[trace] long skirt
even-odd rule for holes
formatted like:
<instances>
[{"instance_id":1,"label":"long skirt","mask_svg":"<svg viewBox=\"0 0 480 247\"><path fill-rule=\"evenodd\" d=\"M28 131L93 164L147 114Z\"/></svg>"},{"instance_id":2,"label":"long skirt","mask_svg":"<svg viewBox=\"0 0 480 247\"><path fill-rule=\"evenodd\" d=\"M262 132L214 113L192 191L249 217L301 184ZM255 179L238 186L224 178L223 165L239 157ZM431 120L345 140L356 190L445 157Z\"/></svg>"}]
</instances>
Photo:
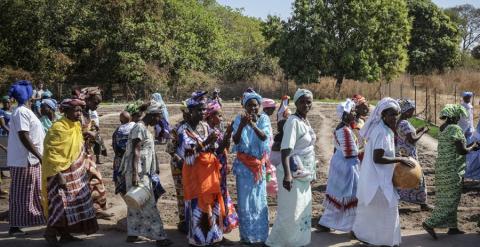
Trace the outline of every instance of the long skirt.
<instances>
[{"instance_id":1,"label":"long skirt","mask_svg":"<svg viewBox=\"0 0 480 247\"><path fill-rule=\"evenodd\" d=\"M332 196L327 194L325 200L323 204L325 208L322 216L319 221L320 225L340 231L347 232L351 232L355 219L358 200L355 196L351 197L340 198L336 198Z\"/></svg>"},{"instance_id":2,"label":"long skirt","mask_svg":"<svg viewBox=\"0 0 480 247\"><path fill-rule=\"evenodd\" d=\"M106 190L103 182L103 178L95 162L89 154L86 161L87 163L87 168L90 175L89 185L94 206L96 211L103 210L107 210L107 203Z\"/></svg>"},{"instance_id":3,"label":"long skirt","mask_svg":"<svg viewBox=\"0 0 480 247\"><path fill-rule=\"evenodd\" d=\"M142 183L144 187L149 189L150 195L148 200L143 207L139 209L127 207L127 232L128 236L142 236L152 240L163 240L167 238L167 235L164 229L163 223L159 213L153 191L151 179L147 175L143 175L139 181L139 183ZM132 174L130 170L128 170L125 175L126 180L126 184L127 192L132 186L132 182L131 180Z\"/></svg>"},{"instance_id":4,"label":"long skirt","mask_svg":"<svg viewBox=\"0 0 480 247\"><path fill-rule=\"evenodd\" d=\"M183 189L182 180L182 170L181 165L174 161L171 161L170 166L171 164L171 169L177 200L179 223L181 223L185 222L185 206Z\"/></svg>"},{"instance_id":5,"label":"long skirt","mask_svg":"<svg viewBox=\"0 0 480 247\"><path fill-rule=\"evenodd\" d=\"M223 233L229 233L234 229L238 227L239 223L238 215L237 215L233 201L230 196L227 185L227 176L228 174L227 159L226 155L223 154L218 157L220 162L222 165L220 172L221 174L221 191L224 203L225 210L226 216L223 220Z\"/></svg>"},{"instance_id":6,"label":"long skirt","mask_svg":"<svg viewBox=\"0 0 480 247\"><path fill-rule=\"evenodd\" d=\"M45 218L41 202L41 166L37 164L35 165L29 165L26 167L10 167L11 178L11 182L9 204L10 213L9 214L10 227L27 227L41 225L45 225Z\"/></svg>"},{"instance_id":7,"label":"long skirt","mask_svg":"<svg viewBox=\"0 0 480 247\"><path fill-rule=\"evenodd\" d=\"M426 204L427 202L427 195L425 179L424 175L422 174L421 184L420 185L418 189L400 189L399 188L398 193L400 197L400 200L407 202L421 205L422 204Z\"/></svg>"},{"instance_id":8,"label":"long skirt","mask_svg":"<svg viewBox=\"0 0 480 247\"><path fill-rule=\"evenodd\" d=\"M311 240L311 228L312 206L312 196L310 182L297 179L294 179L293 186L290 192L283 188L283 186L279 186L278 193L278 199L277 216L274 224L266 243L269 247L294 247L305 246L309 244ZM281 165L277 167L277 178L283 178L284 176L283 168Z\"/></svg>"},{"instance_id":9,"label":"long skirt","mask_svg":"<svg viewBox=\"0 0 480 247\"><path fill-rule=\"evenodd\" d=\"M461 178L456 174L449 175L448 173L443 175L436 175L436 193L435 206L433 211L430 217L424 222L432 228L457 228L458 225L457 220L457 214L458 206L460 202L462 190ZM442 181L438 176L446 176L447 179Z\"/></svg>"},{"instance_id":10,"label":"long skirt","mask_svg":"<svg viewBox=\"0 0 480 247\"><path fill-rule=\"evenodd\" d=\"M222 218L220 214L220 210L219 203L215 201L215 204L211 213L206 213L202 212L198 206L198 199L194 199L192 200L185 200L186 222L189 230L188 233L188 238L189 244L197 246L209 246L222 241L223 237L223 233L222 229L223 225Z\"/></svg>"},{"instance_id":11,"label":"long skirt","mask_svg":"<svg viewBox=\"0 0 480 247\"><path fill-rule=\"evenodd\" d=\"M48 205L49 216L47 225L58 230L61 233L65 232L74 233L92 234L98 231L99 227L95 215L95 211L90 190L88 186L88 174L85 166L88 161L85 157L85 155L81 155L69 168L61 173L67 183L64 187L59 185L56 175L48 178L47 177Z\"/></svg>"},{"instance_id":12,"label":"long skirt","mask_svg":"<svg viewBox=\"0 0 480 247\"><path fill-rule=\"evenodd\" d=\"M237 158L234 162L234 172L236 177L237 197L238 209L237 213L239 217L240 240L245 243L261 243L267 240L269 230L267 197L265 172L265 167L262 168L262 179L255 182L253 173L242 163Z\"/></svg>"},{"instance_id":13,"label":"long skirt","mask_svg":"<svg viewBox=\"0 0 480 247\"><path fill-rule=\"evenodd\" d=\"M355 222L353 226L353 231L358 240L374 245L380 245L391 246L400 245L401 241L400 222L398 208L398 204L391 208L381 189L378 189L370 204L366 205L360 201L357 208L357 212Z\"/></svg>"}]
</instances>

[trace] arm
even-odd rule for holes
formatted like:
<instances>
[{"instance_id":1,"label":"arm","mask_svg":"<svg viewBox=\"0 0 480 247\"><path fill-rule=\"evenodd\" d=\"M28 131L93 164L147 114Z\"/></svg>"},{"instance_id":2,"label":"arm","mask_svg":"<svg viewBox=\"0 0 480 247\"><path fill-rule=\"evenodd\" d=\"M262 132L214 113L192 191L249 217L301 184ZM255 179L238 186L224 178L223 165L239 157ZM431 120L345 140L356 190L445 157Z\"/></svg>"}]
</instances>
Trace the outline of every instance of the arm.
<instances>
[{"instance_id":1,"label":"arm","mask_svg":"<svg viewBox=\"0 0 480 247\"><path fill-rule=\"evenodd\" d=\"M423 135L427 133L429 129L425 127L421 128L419 128L419 129L415 131L415 135L413 132L406 134L406 141L411 144L415 144L420 140Z\"/></svg>"},{"instance_id":2,"label":"arm","mask_svg":"<svg viewBox=\"0 0 480 247\"><path fill-rule=\"evenodd\" d=\"M238 129L233 137L234 142L235 144L239 144L241 140L241 137L243 129L245 126L245 125L242 120L238 128Z\"/></svg>"},{"instance_id":3,"label":"arm","mask_svg":"<svg viewBox=\"0 0 480 247\"><path fill-rule=\"evenodd\" d=\"M1 118L0 119L0 127L2 128L9 133L9 127L6 125L5 120L3 117Z\"/></svg>"},{"instance_id":4,"label":"arm","mask_svg":"<svg viewBox=\"0 0 480 247\"><path fill-rule=\"evenodd\" d=\"M140 159L141 147L141 142L139 138L137 138L132 140L132 145L134 148L133 156L132 161L132 182L133 186L138 186L138 168L137 170L138 163Z\"/></svg>"},{"instance_id":5,"label":"arm","mask_svg":"<svg viewBox=\"0 0 480 247\"><path fill-rule=\"evenodd\" d=\"M42 156L35 148L29 136L29 132L27 131L20 131L18 132L19 138L24 147L31 153L41 161L42 160Z\"/></svg>"},{"instance_id":6,"label":"arm","mask_svg":"<svg viewBox=\"0 0 480 247\"><path fill-rule=\"evenodd\" d=\"M282 165L284 170L284 174L283 187L288 191L290 191L292 187L292 183L293 179L291 174L289 161L289 157L291 153L292 149L282 149L281 152Z\"/></svg>"},{"instance_id":7,"label":"arm","mask_svg":"<svg viewBox=\"0 0 480 247\"><path fill-rule=\"evenodd\" d=\"M412 167L415 165L406 157L390 157L384 156L385 152L383 149L375 149L374 152L373 160L375 163L384 165L396 163L400 162L408 166Z\"/></svg>"},{"instance_id":8,"label":"arm","mask_svg":"<svg viewBox=\"0 0 480 247\"><path fill-rule=\"evenodd\" d=\"M465 155L469 152L478 149L478 146L476 142L474 142L468 145L466 145L464 141L460 140L456 140L458 141L455 141L456 152L461 155Z\"/></svg>"},{"instance_id":9,"label":"arm","mask_svg":"<svg viewBox=\"0 0 480 247\"><path fill-rule=\"evenodd\" d=\"M267 136L263 131L259 129L255 123L250 123L250 125L259 139L262 141L263 141L267 140Z\"/></svg>"}]
</instances>

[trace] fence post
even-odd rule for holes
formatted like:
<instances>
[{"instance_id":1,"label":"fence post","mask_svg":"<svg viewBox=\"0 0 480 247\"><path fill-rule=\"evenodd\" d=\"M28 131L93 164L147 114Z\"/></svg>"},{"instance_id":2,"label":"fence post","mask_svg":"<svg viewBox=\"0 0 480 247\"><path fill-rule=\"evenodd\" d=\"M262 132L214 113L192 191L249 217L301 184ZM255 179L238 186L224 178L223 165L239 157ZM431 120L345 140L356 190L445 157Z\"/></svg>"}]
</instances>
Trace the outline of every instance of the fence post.
<instances>
[{"instance_id":1,"label":"fence post","mask_svg":"<svg viewBox=\"0 0 480 247\"><path fill-rule=\"evenodd\" d=\"M417 87L414 83L414 100L417 104ZM417 108L415 108L415 116L417 113Z\"/></svg>"},{"instance_id":2,"label":"fence post","mask_svg":"<svg viewBox=\"0 0 480 247\"><path fill-rule=\"evenodd\" d=\"M387 96L392 97L391 92L391 83L388 83L389 89L389 95Z\"/></svg>"},{"instance_id":3,"label":"fence post","mask_svg":"<svg viewBox=\"0 0 480 247\"><path fill-rule=\"evenodd\" d=\"M437 124L437 91L435 87L434 89L434 122L436 126Z\"/></svg>"},{"instance_id":4,"label":"fence post","mask_svg":"<svg viewBox=\"0 0 480 247\"><path fill-rule=\"evenodd\" d=\"M400 87L400 98L403 98L403 84L401 84Z\"/></svg>"},{"instance_id":5,"label":"fence post","mask_svg":"<svg viewBox=\"0 0 480 247\"><path fill-rule=\"evenodd\" d=\"M425 90L425 121L429 122L428 119L428 87L426 87Z\"/></svg>"},{"instance_id":6,"label":"fence post","mask_svg":"<svg viewBox=\"0 0 480 247\"><path fill-rule=\"evenodd\" d=\"M454 104L458 103L457 102L457 85L454 85L454 96L455 100Z\"/></svg>"}]
</instances>

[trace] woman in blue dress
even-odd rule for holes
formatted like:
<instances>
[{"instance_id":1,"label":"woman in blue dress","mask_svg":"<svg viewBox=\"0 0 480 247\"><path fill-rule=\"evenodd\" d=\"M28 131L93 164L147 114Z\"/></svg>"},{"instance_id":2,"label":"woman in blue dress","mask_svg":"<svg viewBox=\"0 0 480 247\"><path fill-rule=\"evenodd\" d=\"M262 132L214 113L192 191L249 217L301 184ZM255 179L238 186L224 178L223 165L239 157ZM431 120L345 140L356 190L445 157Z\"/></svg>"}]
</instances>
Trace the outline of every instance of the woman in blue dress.
<instances>
[{"instance_id":1,"label":"woman in blue dress","mask_svg":"<svg viewBox=\"0 0 480 247\"><path fill-rule=\"evenodd\" d=\"M247 244L258 244L262 245L267 239L269 230L267 196L265 176L265 158L269 148L270 122L266 114L259 114L262 97L253 91L243 93L242 104L245 109L244 113L240 114L235 118L233 128L234 151L237 155L233 165L233 170L236 177L238 212L240 227L240 241Z\"/></svg>"}]
</instances>

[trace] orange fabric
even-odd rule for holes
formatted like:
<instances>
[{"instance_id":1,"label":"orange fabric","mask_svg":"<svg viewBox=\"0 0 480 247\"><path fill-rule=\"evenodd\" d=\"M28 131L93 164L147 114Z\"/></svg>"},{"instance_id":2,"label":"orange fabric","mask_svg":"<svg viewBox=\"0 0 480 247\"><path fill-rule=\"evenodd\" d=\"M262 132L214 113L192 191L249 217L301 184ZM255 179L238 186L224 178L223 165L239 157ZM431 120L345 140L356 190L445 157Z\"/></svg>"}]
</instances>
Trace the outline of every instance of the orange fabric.
<instances>
[{"instance_id":1,"label":"orange fabric","mask_svg":"<svg viewBox=\"0 0 480 247\"><path fill-rule=\"evenodd\" d=\"M182 170L182 175L185 201L186 200L198 199L198 206L202 212L208 213L212 211L215 201L218 201L220 208L220 212L222 216L225 216L225 208L220 186L221 178L220 172L221 164L215 155L212 153L201 152L195 160L193 165L184 164Z\"/></svg>"},{"instance_id":2,"label":"orange fabric","mask_svg":"<svg viewBox=\"0 0 480 247\"><path fill-rule=\"evenodd\" d=\"M262 166L266 161L265 156L260 160L255 157L251 156L247 154L238 152L237 157L254 175L255 182L256 182L262 179Z\"/></svg>"}]
</instances>

